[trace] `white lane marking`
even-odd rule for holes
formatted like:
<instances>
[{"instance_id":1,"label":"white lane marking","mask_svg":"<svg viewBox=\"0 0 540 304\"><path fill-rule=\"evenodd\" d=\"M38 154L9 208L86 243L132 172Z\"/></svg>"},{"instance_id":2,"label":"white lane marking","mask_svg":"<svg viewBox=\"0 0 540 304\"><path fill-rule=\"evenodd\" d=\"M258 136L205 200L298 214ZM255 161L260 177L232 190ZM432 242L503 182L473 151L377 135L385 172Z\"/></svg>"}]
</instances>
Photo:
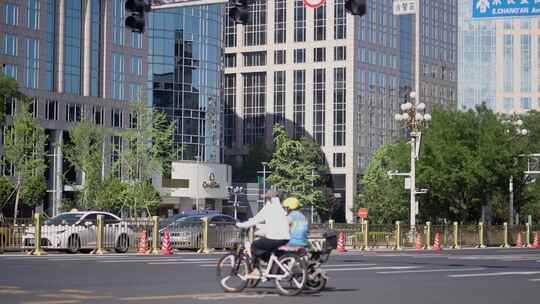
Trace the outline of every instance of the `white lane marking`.
<instances>
[{"instance_id":1,"label":"white lane marking","mask_svg":"<svg viewBox=\"0 0 540 304\"><path fill-rule=\"evenodd\" d=\"M536 278L538 279L529 279L529 281L536 282L540 282L540 278Z\"/></svg>"},{"instance_id":2,"label":"white lane marking","mask_svg":"<svg viewBox=\"0 0 540 304\"><path fill-rule=\"evenodd\" d=\"M531 275L540 274L540 271L526 271L522 272L500 272L482 273L468 274L448 275L448 277L457 278L479 277L494 276L500 276L521 275Z\"/></svg>"},{"instance_id":3,"label":"white lane marking","mask_svg":"<svg viewBox=\"0 0 540 304\"><path fill-rule=\"evenodd\" d=\"M421 273L442 272L450 272L471 271L476 271L485 270L485 268L450 268L448 269L434 269L418 270L414 270L394 271L389 271L377 272L377 274L397 274L416 273Z\"/></svg>"},{"instance_id":4,"label":"white lane marking","mask_svg":"<svg viewBox=\"0 0 540 304\"><path fill-rule=\"evenodd\" d=\"M76 258L68 259L60 258L62 259L54 258L49 258L46 260L59 262L64 261L84 261L99 262L112 263L120 261L125 262L134 262L157 261L188 261L211 260L216 260L214 259L186 259L178 257L179 258L171 258L149 257L145 257L137 258L125 257L127 258L105 259L80 259Z\"/></svg>"},{"instance_id":5,"label":"white lane marking","mask_svg":"<svg viewBox=\"0 0 540 304\"><path fill-rule=\"evenodd\" d=\"M153 265L174 265L191 264L198 264L207 263L207 261L191 261L185 262L179 261L177 262L149 262L146 264ZM217 265L217 261L216 259L216 263ZM214 266L216 266L215 264Z\"/></svg>"},{"instance_id":6,"label":"white lane marking","mask_svg":"<svg viewBox=\"0 0 540 304\"><path fill-rule=\"evenodd\" d=\"M387 267L373 267L353 268L333 268L325 269L325 271L353 271L372 270L394 270L411 269L415 269L422 268L422 266L389 266Z\"/></svg>"},{"instance_id":7,"label":"white lane marking","mask_svg":"<svg viewBox=\"0 0 540 304\"><path fill-rule=\"evenodd\" d=\"M362 264L332 264L322 265L323 268L338 267L350 267L367 266L374 266L378 264L370 264L364 263Z\"/></svg>"},{"instance_id":8,"label":"white lane marking","mask_svg":"<svg viewBox=\"0 0 540 304\"><path fill-rule=\"evenodd\" d=\"M153 259L142 259L137 260L115 260L97 261L100 263L146 263L151 262L172 263L206 263L214 261L218 262L217 261L217 259L212 259L190 260L189 261L183 260L173 260Z\"/></svg>"}]
</instances>

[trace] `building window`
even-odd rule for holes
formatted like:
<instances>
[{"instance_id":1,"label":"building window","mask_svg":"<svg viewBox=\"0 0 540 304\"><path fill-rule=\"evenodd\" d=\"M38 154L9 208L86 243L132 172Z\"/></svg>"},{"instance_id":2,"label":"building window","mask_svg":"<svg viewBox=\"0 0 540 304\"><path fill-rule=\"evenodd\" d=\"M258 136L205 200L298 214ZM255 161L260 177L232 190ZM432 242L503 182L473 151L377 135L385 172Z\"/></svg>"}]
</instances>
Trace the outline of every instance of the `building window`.
<instances>
[{"instance_id":1,"label":"building window","mask_svg":"<svg viewBox=\"0 0 540 304\"><path fill-rule=\"evenodd\" d=\"M305 63L305 59L306 55L305 49L295 49L294 52L294 57L293 59L294 63Z\"/></svg>"},{"instance_id":2,"label":"building window","mask_svg":"<svg viewBox=\"0 0 540 304\"><path fill-rule=\"evenodd\" d=\"M267 25L266 18L267 11L266 6L267 5L266 0L254 0L249 3L249 20L245 27L244 45L247 46L266 45L266 30Z\"/></svg>"},{"instance_id":3,"label":"building window","mask_svg":"<svg viewBox=\"0 0 540 304\"><path fill-rule=\"evenodd\" d=\"M339 39L346 39L346 19L345 4L345 0L335 0L334 5L334 39L338 40Z\"/></svg>"},{"instance_id":4,"label":"building window","mask_svg":"<svg viewBox=\"0 0 540 304\"><path fill-rule=\"evenodd\" d=\"M280 123L283 124L285 119L285 114L286 92L286 71L275 71L274 74L274 124Z\"/></svg>"},{"instance_id":5,"label":"building window","mask_svg":"<svg viewBox=\"0 0 540 304\"><path fill-rule=\"evenodd\" d=\"M231 53L233 54L225 54L224 61L224 66L227 68L236 67L237 63L236 60L237 56L236 53Z\"/></svg>"},{"instance_id":6,"label":"building window","mask_svg":"<svg viewBox=\"0 0 540 304\"><path fill-rule=\"evenodd\" d=\"M530 35L521 35L521 92L531 92L531 39Z\"/></svg>"},{"instance_id":7,"label":"building window","mask_svg":"<svg viewBox=\"0 0 540 304\"><path fill-rule=\"evenodd\" d=\"M142 37L143 37L141 33L135 32L131 32L131 44L132 48L136 48L138 49L142 48Z\"/></svg>"},{"instance_id":8,"label":"building window","mask_svg":"<svg viewBox=\"0 0 540 304\"><path fill-rule=\"evenodd\" d=\"M49 120L58 120L58 102L53 100L47 100L45 106L46 104L46 119Z\"/></svg>"},{"instance_id":9,"label":"building window","mask_svg":"<svg viewBox=\"0 0 540 304\"><path fill-rule=\"evenodd\" d=\"M235 141L236 119L236 79L236 74L226 74L224 78L224 140L225 146L231 148Z\"/></svg>"},{"instance_id":10,"label":"building window","mask_svg":"<svg viewBox=\"0 0 540 304\"><path fill-rule=\"evenodd\" d=\"M504 98L504 102L503 107L506 111L512 110L514 107L514 99L512 98Z\"/></svg>"},{"instance_id":11,"label":"building window","mask_svg":"<svg viewBox=\"0 0 540 304\"><path fill-rule=\"evenodd\" d=\"M37 99L33 99L29 109L31 114L33 118L38 118L39 116L39 103Z\"/></svg>"},{"instance_id":12,"label":"building window","mask_svg":"<svg viewBox=\"0 0 540 304\"><path fill-rule=\"evenodd\" d=\"M314 51L314 62L322 62L326 61L326 48L315 48Z\"/></svg>"},{"instance_id":13,"label":"building window","mask_svg":"<svg viewBox=\"0 0 540 304\"><path fill-rule=\"evenodd\" d=\"M286 50L275 50L274 53L274 64L286 64Z\"/></svg>"},{"instance_id":14,"label":"building window","mask_svg":"<svg viewBox=\"0 0 540 304\"><path fill-rule=\"evenodd\" d=\"M530 29L531 27L531 20L527 19L522 19L521 22L521 29ZM521 2L523 2L522 0Z\"/></svg>"},{"instance_id":15,"label":"building window","mask_svg":"<svg viewBox=\"0 0 540 304\"><path fill-rule=\"evenodd\" d=\"M93 113L94 123L97 125L103 125L103 120L104 116L103 109L101 106L94 106L93 109Z\"/></svg>"},{"instance_id":16,"label":"building window","mask_svg":"<svg viewBox=\"0 0 540 304\"><path fill-rule=\"evenodd\" d=\"M18 12L19 14L18 6L14 4L10 3L6 3L4 7L4 10L5 24L15 26L18 24Z\"/></svg>"},{"instance_id":17,"label":"building window","mask_svg":"<svg viewBox=\"0 0 540 304\"><path fill-rule=\"evenodd\" d=\"M346 143L346 68L343 67L339 68L334 68L334 91L333 95L334 103L334 110L333 108L334 116L334 143L333 141L334 146L344 146Z\"/></svg>"},{"instance_id":18,"label":"building window","mask_svg":"<svg viewBox=\"0 0 540 304\"><path fill-rule=\"evenodd\" d=\"M504 20L504 29L513 29L513 21L511 20Z\"/></svg>"},{"instance_id":19,"label":"building window","mask_svg":"<svg viewBox=\"0 0 540 304\"><path fill-rule=\"evenodd\" d=\"M234 20L227 16L230 16L230 11L231 7L228 3L226 9L227 10L227 14L224 18L223 23L224 21L224 29L223 33L224 37L224 47L236 47L236 24Z\"/></svg>"},{"instance_id":20,"label":"building window","mask_svg":"<svg viewBox=\"0 0 540 304\"><path fill-rule=\"evenodd\" d=\"M28 0L27 3L27 25L29 29L33 29L35 30L39 29L39 0Z\"/></svg>"},{"instance_id":21,"label":"building window","mask_svg":"<svg viewBox=\"0 0 540 304\"><path fill-rule=\"evenodd\" d=\"M334 59L335 61L339 61L346 60L346 47L344 46L338 46L334 47Z\"/></svg>"},{"instance_id":22,"label":"building window","mask_svg":"<svg viewBox=\"0 0 540 304\"><path fill-rule=\"evenodd\" d=\"M65 14L64 53L64 91L67 93L80 94L82 74L82 57L81 53L82 31L82 5L81 0L65 1Z\"/></svg>"},{"instance_id":23,"label":"building window","mask_svg":"<svg viewBox=\"0 0 540 304\"><path fill-rule=\"evenodd\" d=\"M121 177L122 175L122 169L121 171L122 166L119 164L120 158L120 156L122 152L122 137L120 136L115 135L111 136L111 160L112 174L117 177Z\"/></svg>"},{"instance_id":24,"label":"building window","mask_svg":"<svg viewBox=\"0 0 540 304\"><path fill-rule=\"evenodd\" d=\"M124 45L124 31L125 17L124 0L113 0L113 42L118 45Z\"/></svg>"},{"instance_id":25,"label":"building window","mask_svg":"<svg viewBox=\"0 0 540 304\"><path fill-rule=\"evenodd\" d=\"M114 107L111 111L111 126L114 128L121 128L122 126L122 118L123 114L121 109L114 109Z\"/></svg>"},{"instance_id":26,"label":"building window","mask_svg":"<svg viewBox=\"0 0 540 304\"><path fill-rule=\"evenodd\" d=\"M10 34L5 34L4 37L4 54L12 56L17 56L18 44L18 37Z\"/></svg>"},{"instance_id":27,"label":"building window","mask_svg":"<svg viewBox=\"0 0 540 304\"><path fill-rule=\"evenodd\" d=\"M521 99L521 108L527 110L531 109L531 99L528 97L524 97L522 98Z\"/></svg>"},{"instance_id":28,"label":"building window","mask_svg":"<svg viewBox=\"0 0 540 304\"><path fill-rule=\"evenodd\" d=\"M514 68L513 57L513 36L509 34L510 35L504 35L504 62L504 66L503 83L505 92L513 92L513 78L514 80L513 72Z\"/></svg>"},{"instance_id":29,"label":"building window","mask_svg":"<svg viewBox=\"0 0 540 304\"><path fill-rule=\"evenodd\" d=\"M139 57L137 57L133 56L132 59L131 69L133 74L140 76L142 75L142 59Z\"/></svg>"},{"instance_id":30,"label":"building window","mask_svg":"<svg viewBox=\"0 0 540 304\"><path fill-rule=\"evenodd\" d=\"M313 72L313 135L315 142L321 146L325 146L325 97L326 93L325 88L326 84L325 69L315 69Z\"/></svg>"},{"instance_id":31,"label":"building window","mask_svg":"<svg viewBox=\"0 0 540 304\"><path fill-rule=\"evenodd\" d=\"M46 34L46 53L41 52L45 58L44 62L45 66L44 83L43 88L53 92L54 86L55 73L54 68L55 52L54 52L56 45L55 41L56 37L55 24L56 18L56 5L55 1L47 1L47 24L45 32Z\"/></svg>"},{"instance_id":32,"label":"building window","mask_svg":"<svg viewBox=\"0 0 540 304\"><path fill-rule=\"evenodd\" d=\"M342 168L346 167L345 158L346 153L334 153L333 156L333 167L336 168Z\"/></svg>"},{"instance_id":33,"label":"building window","mask_svg":"<svg viewBox=\"0 0 540 304\"><path fill-rule=\"evenodd\" d=\"M266 64L266 51L260 51L262 52L257 52L241 53L243 54L244 62L244 66L248 67L253 66L265 66Z\"/></svg>"},{"instance_id":34,"label":"building window","mask_svg":"<svg viewBox=\"0 0 540 304\"><path fill-rule=\"evenodd\" d=\"M244 125L243 129L244 133L243 144L245 145L254 144L260 139L264 138L265 130L265 120L266 108L265 104L266 100L266 73L243 73L244 87Z\"/></svg>"},{"instance_id":35,"label":"building window","mask_svg":"<svg viewBox=\"0 0 540 304\"><path fill-rule=\"evenodd\" d=\"M101 41L100 29L101 21L101 0L92 0L91 7L91 56L90 60L91 60L90 72L91 76L90 83L90 96L98 97L99 83L100 57Z\"/></svg>"},{"instance_id":36,"label":"building window","mask_svg":"<svg viewBox=\"0 0 540 304\"><path fill-rule=\"evenodd\" d=\"M326 4L323 4L315 9L314 16L314 40L317 41L321 41L326 39Z\"/></svg>"},{"instance_id":37,"label":"building window","mask_svg":"<svg viewBox=\"0 0 540 304\"><path fill-rule=\"evenodd\" d=\"M124 99L124 91L123 87L124 81L124 56L121 54L113 53L113 78L112 80L113 94L112 98L121 100Z\"/></svg>"},{"instance_id":38,"label":"building window","mask_svg":"<svg viewBox=\"0 0 540 304\"><path fill-rule=\"evenodd\" d=\"M130 84L129 85L129 100L132 101L139 101L141 97L142 90L142 86L140 84L132 83Z\"/></svg>"},{"instance_id":39,"label":"building window","mask_svg":"<svg viewBox=\"0 0 540 304\"><path fill-rule=\"evenodd\" d=\"M129 113L129 128L131 129L135 129L137 126L137 115L133 113Z\"/></svg>"},{"instance_id":40,"label":"building window","mask_svg":"<svg viewBox=\"0 0 540 304\"><path fill-rule=\"evenodd\" d=\"M306 41L306 9L303 0L295 0L294 3L294 42L302 42Z\"/></svg>"},{"instance_id":41,"label":"building window","mask_svg":"<svg viewBox=\"0 0 540 304\"><path fill-rule=\"evenodd\" d=\"M293 83L293 114L294 134L294 138L302 138L305 133L304 126L305 128L305 70L295 70L293 76L294 76Z\"/></svg>"},{"instance_id":42,"label":"building window","mask_svg":"<svg viewBox=\"0 0 540 304\"><path fill-rule=\"evenodd\" d=\"M3 64L3 74L14 79L17 79L17 66L12 64Z\"/></svg>"},{"instance_id":43,"label":"building window","mask_svg":"<svg viewBox=\"0 0 540 304\"><path fill-rule=\"evenodd\" d=\"M79 122L81 121L82 113L82 105L78 104L67 104L66 107L66 121L69 122Z\"/></svg>"},{"instance_id":44,"label":"building window","mask_svg":"<svg viewBox=\"0 0 540 304\"><path fill-rule=\"evenodd\" d=\"M286 43L286 17L287 13L286 8L286 0L275 0L275 4L274 31L274 41L277 45L277 43Z\"/></svg>"},{"instance_id":45,"label":"building window","mask_svg":"<svg viewBox=\"0 0 540 304\"><path fill-rule=\"evenodd\" d=\"M38 88L38 80L39 58L39 41L35 39L27 39L26 42L26 87L34 89Z\"/></svg>"},{"instance_id":46,"label":"building window","mask_svg":"<svg viewBox=\"0 0 540 304\"><path fill-rule=\"evenodd\" d=\"M4 114L7 116L12 116L15 112L16 103L15 103L14 99L10 98L6 98L6 100L4 104Z\"/></svg>"}]
</instances>

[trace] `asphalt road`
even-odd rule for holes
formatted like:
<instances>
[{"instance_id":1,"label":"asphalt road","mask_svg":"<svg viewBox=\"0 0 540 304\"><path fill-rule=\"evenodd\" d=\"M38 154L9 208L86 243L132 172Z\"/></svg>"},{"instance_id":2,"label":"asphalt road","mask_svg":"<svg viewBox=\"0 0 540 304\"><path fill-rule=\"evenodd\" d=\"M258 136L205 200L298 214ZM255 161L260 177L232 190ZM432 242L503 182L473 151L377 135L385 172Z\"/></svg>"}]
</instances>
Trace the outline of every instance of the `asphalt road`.
<instances>
[{"instance_id":1,"label":"asphalt road","mask_svg":"<svg viewBox=\"0 0 540 304\"><path fill-rule=\"evenodd\" d=\"M487 249L486 250L434 251L377 252L334 254L325 266L330 278L327 289L317 294L304 294L294 297L280 297L271 283L239 293L225 293L221 290L215 277L215 264L220 255L179 254L171 256L110 255L104 256L51 254L44 257L38 257L9 254L0 255L0 303L42 303L46 304L83 303L120 303L131 304L154 303L217 303L290 303L474 303L538 303L540 296L540 249Z\"/></svg>"}]
</instances>

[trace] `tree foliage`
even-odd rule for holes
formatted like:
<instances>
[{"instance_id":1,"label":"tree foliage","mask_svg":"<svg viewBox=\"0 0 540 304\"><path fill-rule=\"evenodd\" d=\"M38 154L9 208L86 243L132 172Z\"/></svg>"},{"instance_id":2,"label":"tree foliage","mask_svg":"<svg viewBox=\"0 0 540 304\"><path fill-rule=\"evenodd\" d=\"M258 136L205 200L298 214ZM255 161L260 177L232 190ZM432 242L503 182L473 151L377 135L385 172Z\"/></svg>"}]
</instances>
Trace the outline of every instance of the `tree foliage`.
<instances>
[{"instance_id":1,"label":"tree foliage","mask_svg":"<svg viewBox=\"0 0 540 304\"><path fill-rule=\"evenodd\" d=\"M267 147L263 139L261 139L250 145L247 157L244 161L240 162L232 161L227 163L233 167L233 180L241 182L253 182L257 180L257 176L260 175L256 172L261 170L261 162L269 162L272 156L272 150Z\"/></svg>"},{"instance_id":2,"label":"tree foliage","mask_svg":"<svg viewBox=\"0 0 540 304\"><path fill-rule=\"evenodd\" d=\"M5 121L5 101L12 99L17 100L23 100L23 94L19 90L16 80L10 77L4 75L0 73L0 124L3 124Z\"/></svg>"}]
</instances>

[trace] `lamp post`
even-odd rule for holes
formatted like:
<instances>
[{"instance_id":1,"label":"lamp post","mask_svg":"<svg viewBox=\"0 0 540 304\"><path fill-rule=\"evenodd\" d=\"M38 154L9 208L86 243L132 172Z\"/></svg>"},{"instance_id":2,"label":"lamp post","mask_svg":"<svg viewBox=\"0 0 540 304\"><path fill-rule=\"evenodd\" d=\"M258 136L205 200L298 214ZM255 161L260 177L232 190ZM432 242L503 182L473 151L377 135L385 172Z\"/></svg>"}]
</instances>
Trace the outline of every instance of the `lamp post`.
<instances>
[{"instance_id":1,"label":"lamp post","mask_svg":"<svg viewBox=\"0 0 540 304\"><path fill-rule=\"evenodd\" d=\"M512 140L520 136L525 136L529 134L529 130L522 128L524 122L514 113L512 115L511 120L506 120L502 122L504 123L511 124L515 131L515 135L510 139ZM513 180L513 175L510 175L509 182L509 196L508 221L508 225L513 228L514 222L514 203ZM516 161L514 158L514 165L516 165ZM508 129L507 132L511 132Z\"/></svg>"},{"instance_id":2,"label":"lamp post","mask_svg":"<svg viewBox=\"0 0 540 304\"><path fill-rule=\"evenodd\" d=\"M420 146L421 134L421 129L426 126L429 121L431 121L431 115L425 112L426 107L424 103L419 103L415 92L411 92L409 97L415 101L413 102L409 101L401 105L401 109L402 113L395 113L395 121L403 122L410 131L411 143L410 162L411 170L408 175L410 178L410 224L412 236L414 238L414 231L416 223L416 215L418 211L416 205L416 194L423 193L416 190L415 169L415 163L418 156L418 151Z\"/></svg>"},{"instance_id":3,"label":"lamp post","mask_svg":"<svg viewBox=\"0 0 540 304\"><path fill-rule=\"evenodd\" d=\"M245 188L236 186L234 187L228 187L228 190L230 195L234 195L234 217L236 221L238 219L237 215L238 203L238 194L243 193Z\"/></svg>"}]
</instances>

